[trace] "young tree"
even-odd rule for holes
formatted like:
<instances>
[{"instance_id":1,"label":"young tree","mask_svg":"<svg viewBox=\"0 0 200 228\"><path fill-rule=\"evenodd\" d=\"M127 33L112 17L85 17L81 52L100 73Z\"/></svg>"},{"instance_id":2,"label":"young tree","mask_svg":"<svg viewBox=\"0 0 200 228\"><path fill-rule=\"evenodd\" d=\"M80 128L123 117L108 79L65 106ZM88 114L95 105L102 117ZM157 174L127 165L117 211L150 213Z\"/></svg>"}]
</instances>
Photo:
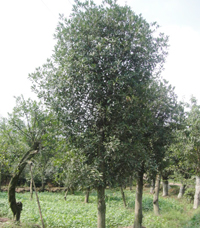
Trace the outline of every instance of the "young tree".
<instances>
[{"instance_id":1,"label":"young tree","mask_svg":"<svg viewBox=\"0 0 200 228\"><path fill-rule=\"evenodd\" d=\"M43 147L47 140L47 134L49 135L52 121L51 114L48 110L42 109L41 105L34 101L29 100L25 101L22 95L21 97L16 98L16 105L13 110L13 113L9 115L8 124L8 128L4 128L4 134L8 134L11 142L10 145L14 147L16 151L20 151L20 154L14 158L19 157L19 162L15 169L8 188L8 198L10 206L16 221L19 221L22 208L22 202L16 202L15 191L16 186L20 175L28 162L40 151L42 154ZM13 148L11 146L10 150ZM14 137L11 136L14 135Z\"/></svg>"},{"instance_id":2,"label":"young tree","mask_svg":"<svg viewBox=\"0 0 200 228\"><path fill-rule=\"evenodd\" d=\"M116 1L106 0L99 6L95 5L93 1L81 3L77 0L69 19L61 18L55 36L57 43L53 56L42 68L38 68L30 77L34 84L34 88L40 97L44 98L45 102L54 108L65 127L65 132L69 142L82 151L87 160L87 165L91 166L99 176L93 184L97 190L98 218L98 228L104 228L106 207L105 202L105 189L107 185L114 180L119 173L121 164L129 164L131 168L135 163L142 173L138 176L141 182L143 178L143 169L140 165L140 160L133 161L141 151L145 151L140 139L137 137L141 135L141 129L137 129L138 123L137 119L143 111L142 110L145 106L144 102L140 103L145 92L153 73L157 68L159 72L166 56L167 39L162 33L156 37L154 33L157 27L155 23L151 26L142 17L137 15L127 6L122 7L116 4ZM135 140L134 147L132 142L127 146L125 142ZM137 225L135 222L135 228L141 227L141 219Z\"/></svg>"}]
</instances>

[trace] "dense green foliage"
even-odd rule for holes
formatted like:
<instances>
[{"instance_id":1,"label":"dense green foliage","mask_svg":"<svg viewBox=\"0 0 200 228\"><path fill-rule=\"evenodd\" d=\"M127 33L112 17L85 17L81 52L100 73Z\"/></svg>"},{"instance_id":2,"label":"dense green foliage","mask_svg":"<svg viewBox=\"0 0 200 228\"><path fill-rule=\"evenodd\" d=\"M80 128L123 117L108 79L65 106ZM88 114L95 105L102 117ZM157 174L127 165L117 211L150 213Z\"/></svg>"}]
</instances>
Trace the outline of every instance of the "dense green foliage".
<instances>
[{"instance_id":1,"label":"dense green foliage","mask_svg":"<svg viewBox=\"0 0 200 228\"><path fill-rule=\"evenodd\" d=\"M122 7L116 4L116 1L105 1L97 7L91 0L90 5L87 1L83 3L77 1L69 18L61 17L55 36L57 42L54 53L49 61L29 76L33 83L34 89L47 105L53 108L62 122L66 139L85 155L87 164L92 166L93 172L100 177L92 182L95 188L111 184L120 175L140 168L142 162L145 158L150 161L145 144L145 134L149 134L151 127L158 118L157 113L165 113L168 119L169 112L163 109L163 105L156 103L161 96L159 89L155 89L152 84L162 87L155 79L162 68L167 52L167 37L162 34L156 35L157 25L148 23L142 17L137 15L127 6ZM163 98L167 98L168 94L164 90ZM174 105L168 105L169 110ZM152 107L147 106L150 101ZM155 104L151 103L156 100Z\"/></svg>"}]
</instances>

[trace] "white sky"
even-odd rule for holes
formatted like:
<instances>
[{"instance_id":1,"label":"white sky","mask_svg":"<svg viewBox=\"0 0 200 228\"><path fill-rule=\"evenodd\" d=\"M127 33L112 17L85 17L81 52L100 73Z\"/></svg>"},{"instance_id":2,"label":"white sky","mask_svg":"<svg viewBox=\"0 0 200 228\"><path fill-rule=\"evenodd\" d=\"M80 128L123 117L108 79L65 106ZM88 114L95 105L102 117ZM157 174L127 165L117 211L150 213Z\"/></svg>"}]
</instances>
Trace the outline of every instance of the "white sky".
<instances>
[{"instance_id":1,"label":"white sky","mask_svg":"<svg viewBox=\"0 0 200 228\"><path fill-rule=\"evenodd\" d=\"M53 35L58 22L58 13L62 13L67 17L71 11L73 0L0 0L0 94L0 115L6 117L7 112L11 112L15 104L14 96L18 96L22 94L27 98L30 97L34 99L36 97L31 91L31 84L28 78L28 74L34 72L35 68L45 63L47 58L51 56L55 42ZM186 100L193 94L200 102L200 67L199 69L200 61L199 55L200 51L200 0L118 0L118 4L125 4L130 5L135 13L140 14L149 22L157 21L164 33L170 37L169 43L170 45L169 53L165 66L165 70L162 75L166 79L173 85L180 100L185 96Z\"/></svg>"}]
</instances>

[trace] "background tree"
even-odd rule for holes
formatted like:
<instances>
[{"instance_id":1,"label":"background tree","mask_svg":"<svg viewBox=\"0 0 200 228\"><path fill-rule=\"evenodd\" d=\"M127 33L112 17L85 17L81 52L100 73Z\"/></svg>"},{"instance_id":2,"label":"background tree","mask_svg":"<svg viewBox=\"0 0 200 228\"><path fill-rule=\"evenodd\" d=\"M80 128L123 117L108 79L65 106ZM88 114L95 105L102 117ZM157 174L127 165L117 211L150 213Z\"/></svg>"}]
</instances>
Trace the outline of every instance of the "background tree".
<instances>
[{"instance_id":1,"label":"background tree","mask_svg":"<svg viewBox=\"0 0 200 228\"><path fill-rule=\"evenodd\" d=\"M23 154L24 150L28 150L28 149L27 145L23 142L23 139L21 135L20 137L14 129L13 131L13 127L6 118L2 118L0 121L0 139L1 147L0 151L2 170L2 177L6 182L10 180L11 174L14 170L16 166Z\"/></svg>"},{"instance_id":2,"label":"background tree","mask_svg":"<svg viewBox=\"0 0 200 228\"><path fill-rule=\"evenodd\" d=\"M145 156L140 153L139 159L143 162L144 169L142 170L151 178L157 180L156 186L159 188L160 179L160 175L163 168L164 161L166 158L166 153L168 148L173 141L172 133L176 128L178 123L178 119L181 108L177 102L177 98L173 88L167 81L163 80L154 81L150 84L146 98L146 118L143 118L141 122L141 129L146 129L143 132L142 142L145 149L144 152L147 155ZM159 189L155 190L154 203L154 207L157 215L159 213L158 202L158 197ZM157 179L155 176L157 172Z\"/></svg>"},{"instance_id":3,"label":"background tree","mask_svg":"<svg viewBox=\"0 0 200 228\"><path fill-rule=\"evenodd\" d=\"M191 177L194 173L187 156L187 150L188 146L186 136L186 130L187 132L186 123L185 119L183 123L182 121L182 128L178 129L174 132L174 139L175 139L172 145L170 146L168 154L169 154L170 165L166 168L171 172L171 178L176 182L180 182L181 184L179 194L178 193L178 198L182 198L185 191L187 185L191 184Z\"/></svg>"},{"instance_id":4,"label":"background tree","mask_svg":"<svg viewBox=\"0 0 200 228\"><path fill-rule=\"evenodd\" d=\"M12 142L13 143L9 145L14 145L14 148L22 154L22 156L18 155L19 159L19 162L15 168L13 175L9 184L8 191L8 198L10 207L17 222L19 221L22 208L22 202L16 202L15 191L16 186L18 182L19 177L26 165L29 160L33 158L34 155L40 152L41 153L46 142L47 138L46 134L50 132L51 127L51 120L52 122L51 113L47 110L43 109L41 104L38 104L37 102L29 100L25 101L23 96L16 98L16 105L13 110L13 113L9 115L8 123L9 131L3 133L9 134L9 137ZM13 134L16 137L12 137Z\"/></svg>"},{"instance_id":5,"label":"background tree","mask_svg":"<svg viewBox=\"0 0 200 228\"><path fill-rule=\"evenodd\" d=\"M187 146L186 150L187 156L190 166L193 170L194 171L194 175L196 175L196 183L195 190L194 203L193 208L196 209L199 205L200 185L200 135L200 107L197 103L196 97L192 97L191 100L190 109L191 109L187 114L187 118L186 122L187 124L187 128L185 132L185 137L187 141Z\"/></svg>"}]
</instances>

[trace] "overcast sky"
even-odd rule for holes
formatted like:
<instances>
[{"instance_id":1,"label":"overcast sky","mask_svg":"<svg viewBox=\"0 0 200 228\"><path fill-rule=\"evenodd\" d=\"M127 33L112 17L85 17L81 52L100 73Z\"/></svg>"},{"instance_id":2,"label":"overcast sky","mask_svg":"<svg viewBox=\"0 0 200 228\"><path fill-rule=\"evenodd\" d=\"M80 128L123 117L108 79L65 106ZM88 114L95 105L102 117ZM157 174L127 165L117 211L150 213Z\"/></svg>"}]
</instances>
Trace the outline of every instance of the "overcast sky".
<instances>
[{"instance_id":1,"label":"overcast sky","mask_svg":"<svg viewBox=\"0 0 200 228\"><path fill-rule=\"evenodd\" d=\"M63 14L67 17L70 14L73 0L1 0L0 3L0 99L0 115L6 117L7 112L11 112L15 104L14 96L18 96L22 94L27 98L32 96L33 100L36 97L31 91L31 84L28 78L28 74L34 72L35 68L45 63L47 58L51 56L55 42L53 35L58 22L58 17L59 13ZM200 0L128 0L124 1L120 0L117 2L122 5L126 4L130 6L136 14L141 14L149 23L157 21L164 33L169 36L169 45L170 43L169 53L162 76L175 86L175 90L180 100L185 96L185 100L188 100L192 93L200 102L200 67L200 57Z\"/></svg>"}]
</instances>

